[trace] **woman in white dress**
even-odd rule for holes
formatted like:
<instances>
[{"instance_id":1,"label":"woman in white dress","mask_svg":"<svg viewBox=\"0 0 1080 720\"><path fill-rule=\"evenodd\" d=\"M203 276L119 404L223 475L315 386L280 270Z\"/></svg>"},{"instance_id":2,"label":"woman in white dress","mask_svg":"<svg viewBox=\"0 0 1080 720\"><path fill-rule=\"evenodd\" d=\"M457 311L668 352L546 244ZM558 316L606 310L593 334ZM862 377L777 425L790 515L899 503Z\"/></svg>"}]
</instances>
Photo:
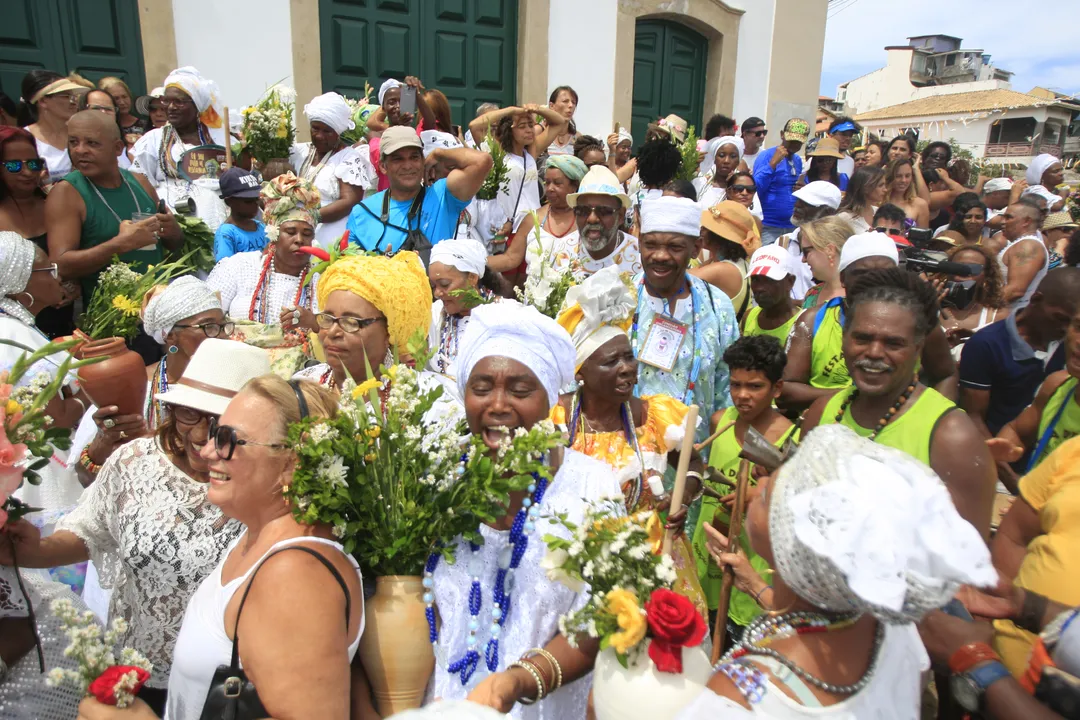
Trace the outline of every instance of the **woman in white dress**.
<instances>
[{"instance_id":1,"label":"woman in white dress","mask_svg":"<svg viewBox=\"0 0 1080 720\"><path fill-rule=\"evenodd\" d=\"M704 211L727 198L729 182L733 173L743 167L742 158L745 151L744 141L740 138L732 136L726 136L711 140L706 150L706 159L702 164L707 164L709 151L713 152L713 163L692 182L698 193L698 203ZM748 205L744 198L731 198L747 206L753 215L760 220L762 216L761 206L755 190ZM749 172L750 184L753 185L753 175Z\"/></svg>"},{"instance_id":2,"label":"woman in white dress","mask_svg":"<svg viewBox=\"0 0 1080 720\"><path fill-rule=\"evenodd\" d=\"M345 232L347 219L352 208L364 198L365 190L376 185L377 180L368 155L367 146L351 147L341 140L341 132L355 128L351 109L342 96L334 91L316 97L304 107L304 112L310 123L311 142L294 144L289 160L297 176L313 184L319 193L321 206L318 225L315 230L315 245L325 248L334 245Z\"/></svg>"},{"instance_id":3,"label":"woman in white dress","mask_svg":"<svg viewBox=\"0 0 1080 720\"><path fill-rule=\"evenodd\" d=\"M427 369L452 379L456 378L454 366L461 338L469 321L472 307L466 299L456 295L457 291L475 291L488 303L499 299L495 276L486 266L487 256L486 248L478 241L470 239L443 240L433 248L428 269L434 300L431 310L431 324L428 334L429 351L433 353L427 364Z\"/></svg>"},{"instance_id":4,"label":"woman in white dress","mask_svg":"<svg viewBox=\"0 0 1080 720\"><path fill-rule=\"evenodd\" d=\"M305 251L313 244L320 203L319 193L314 187L289 172L278 176L263 186L264 214L269 242L265 250L239 253L226 258L217 264L207 279L208 287L220 293L222 309L231 320L247 320L267 325L282 324L287 332L303 333L317 330L315 318L317 277L310 277L312 256Z\"/></svg>"},{"instance_id":5,"label":"woman in white dress","mask_svg":"<svg viewBox=\"0 0 1080 720\"><path fill-rule=\"evenodd\" d=\"M113 589L109 616L124 618L130 627L118 644L139 650L154 664L154 671L141 696L154 707L163 708L173 650L186 606L196 587L213 569L242 528L207 500L209 465L199 454L208 441L210 422L216 420L230 400L248 380L270 371L265 351L229 340L210 340L202 344L180 381L159 399L170 406L170 413L154 437L138 438L119 449L106 462L76 508L62 519L55 533L44 539L24 520L5 529L15 541L19 563L27 567L46 567L93 558L103 588ZM0 549L0 563L11 564L11 553L6 548Z\"/></svg>"},{"instance_id":6,"label":"woman in white dress","mask_svg":"<svg viewBox=\"0 0 1080 720\"><path fill-rule=\"evenodd\" d=\"M906 720L919 717L923 673L930 665L915 625L925 613L948 604L962 583L992 587L998 580L986 546L978 531L959 516L943 483L929 468L904 453L863 438L839 424L818 427L806 436L794 459L760 484L748 508L746 525L752 547L773 567L772 585L761 592L763 604L775 610L757 618L721 661L706 690L677 717L681 720L724 718L874 718L880 720ZM709 552L720 566L732 565L739 584L753 572L743 554L729 553L725 536L706 524Z\"/></svg>"},{"instance_id":7,"label":"woman in white dress","mask_svg":"<svg viewBox=\"0 0 1080 720\"><path fill-rule=\"evenodd\" d=\"M48 169L48 183L56 182L72 171L72 164L67 151L67 121L77 110L78 97L85 89L54 72L46 70L31 70L23 79L21 89L23 101L20 107L19 124L24 126L35 137L38 154L46 161Z\"/></svg>"},{"instance_id":8,"label":"woman in white dress","mask_svg":"<svg viewBox=\"0 0 1080 720\"><path fill-rule=\"evenodd\" d=\"M588 588L576 592L548 578L539 565L545 551L544 534L567 536L564 528L546 518L561 512L572 522L581 522L589 502L621 494L614 473L606 464L569 449L550 458L553 481L539 480L531 490L511 494L506 515L479 528L485 542L476 549L458 539L457 563L429 562L427 574L442 623L437 632L436 654L448 663L437 667L428 688L428 699L471 700L524 720L584 718L590 684L585 677L593 667L599 645L580 641L575 649L558 630L559 616L585 604ZM475 308L458 354L458 393L463 399L469 430L494 451L506 433L545 421L562 388L574 379L575 350L569 335L554 321L511 300ZM528 522L513 547L526 543L523 553L515 549L514 584L504 587L506 612L499 615L495 626L489 625L500 557L511 548L511 527L530 506L540 508L534 527ZM545 687L551 690L535 704L524 704L541 694L533 673L514 663L527 654L543 670ZM474 577L478 579L485 620L469 610Z\"/></svg>"}]
</instances>

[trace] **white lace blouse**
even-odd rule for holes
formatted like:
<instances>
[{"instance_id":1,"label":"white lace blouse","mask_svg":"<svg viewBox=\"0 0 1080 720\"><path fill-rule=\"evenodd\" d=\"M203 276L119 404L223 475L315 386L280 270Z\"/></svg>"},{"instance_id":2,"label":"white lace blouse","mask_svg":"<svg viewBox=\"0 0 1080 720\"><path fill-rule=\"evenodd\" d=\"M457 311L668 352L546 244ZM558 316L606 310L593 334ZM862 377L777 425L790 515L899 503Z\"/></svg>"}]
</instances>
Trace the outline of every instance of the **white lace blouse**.
<instances>
[{"instance_id":1,"label":"white lace blouse","mask_svg":"<svg viewBox=\"0 0 1080 720\"><path fill-rule=\"evenodd\" d=\"M211 272L206 282L211 289L220 293L222 307L227 316L235 320L250 320L251 303L263 267L264 255L260 250L235 254L220 261ZM260 320L265 324L278 324L281 310L295 305L300 285L300 277L276 272L271 276L268 301L268 317ZM309 284L305 294L312 304L306 306L317 312L315 297L317 276Z\"/></svg>"},{"instance_id":2,"label":"white lace blouse","mask_svg":"<svg viewBox=\"0 0 1080 720\"><path fill-rule=\"evenodd\" d=\"M206 501L206 486L192 479L172 463L154 438L141 438L122 446L106 461L94 483L85 492L77 507L62 519L57 529L69 531L83 539L100 574L101 587L113 589L109 618L123 617L129 622L129 631L119 642L141 651L155 666L148 686L166 688L174 646L188 601L203 579L215 568L232 541L242 532L242 524L224 517L219 509Z\"/></svg>"},{"instance_id":3,"label":"white lace blouse","mask_svg":"<svg viewBox=\"0 0 1080 720\"><path fill-rule=\"evenodd\" d=\"M546 645L558 633L558 620L564 614L585 605L589 589L575 593L565 586L549 579L539 565L547 547L542 539L546 533L568 538L567 530L545 518L553 513L566 513L570 522L580 523L587 508L586 502L621 494L619 485L610 466L568 448L563 462L540 505L543 516L530 537L527 549L516 572L510 610L503 627L499 645L499 671L503 671L529 649ZM463 686L459 676L450 674L441 661L451 664L465 654L470 619L468 599L471 585L469 569L472 552L463 542L457 549L457 561L453 566L441 560L433 575L436 600L441 621L438 644L439 664L428 687L427 699L457 700L465 698L470 690L490 674L482 658L468 685ZM585 677L567 685L534 705L516 704L508 716L522 720L561 720L584 717L591 678ZM508 546L509 531L496 531L483 524L480 529L485 542L478 553L485 569L481 574L481 607L476 647L482 657L488 641L492 588L499 552Z\"/></svg>"}]
</instances>

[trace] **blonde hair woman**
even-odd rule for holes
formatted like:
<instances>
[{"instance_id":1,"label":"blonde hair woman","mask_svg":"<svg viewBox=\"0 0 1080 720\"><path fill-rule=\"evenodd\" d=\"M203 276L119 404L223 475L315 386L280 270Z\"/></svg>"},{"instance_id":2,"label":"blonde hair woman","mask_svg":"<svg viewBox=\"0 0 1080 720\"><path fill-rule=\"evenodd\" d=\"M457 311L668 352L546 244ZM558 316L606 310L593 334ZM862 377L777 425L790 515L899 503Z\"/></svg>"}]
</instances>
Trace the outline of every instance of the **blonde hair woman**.
<instances>
[{"instance_id":1,"label":"blonde hair woman","mask_svg":"<svg viewBox=\"0 0 1080 720\"><path fill-rule=\"evenodd\" d=\"M135 143L147 131L148 123L133 113L134 101L130 88L123 80L117 77L110 76L99 79L97 87L111 96L116 108L117 119L120 126L126 147L130 149Z\"/></svg>"},{"instance_id":2,"label":"blonde hair woman","mask_svg":"<svg viewBox=\"0 0 1080 720\"><path fill-rule=\"evenodd\" d=\"M911 159L898 159L892 161L887 165L885 177L887 188L886 202L889 202L903 209L910 223L920 228L929 226L929 205L925 200L917 196L914 164Z\"/></svg>"},{"instance_id":3,"label":"blonde hair woman","mask_svg":"<svg viewBox=\"0 0 1080 720\"><path fill-rule=\"evenodd\" d=\"M802 248L803 261L811 267L813 276L821 282L809 290L804 300L803 309L816 308L833 298L844 296L844 290L840 281L838 268L841 250L846 240L854 234L854 229L849 221L837 216L830 216L802 225L800 229L800 240Z\"/></svg>"}]
</instances>

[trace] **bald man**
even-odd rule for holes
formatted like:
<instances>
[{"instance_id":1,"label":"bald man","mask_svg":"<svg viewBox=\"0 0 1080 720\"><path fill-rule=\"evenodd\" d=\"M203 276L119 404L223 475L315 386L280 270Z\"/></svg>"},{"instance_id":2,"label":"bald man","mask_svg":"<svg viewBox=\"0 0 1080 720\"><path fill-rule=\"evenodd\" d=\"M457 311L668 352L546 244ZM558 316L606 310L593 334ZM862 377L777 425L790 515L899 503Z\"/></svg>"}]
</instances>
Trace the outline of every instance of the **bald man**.
<instances>
[{"instance_id":1,"label":"bald man","mask_svg":"<svg viewBox=\"0 0 1080 720\"><path fill-rule=\"evenodd\" d=\"M1027 304L1041 281L1046 276L1049 265L1049 252L1038 231L1041 223L1041 214L1038 208L1026 202L1016 202L1009 205L1003 213L1004 223L1002 233L1006 243L998 255L1005 272L1006 285L1004 289L1005 299L1014 310Z\"/></svg>"},{"instance_id":2,"label":"bald man","mask_svg":"<svg viewBox=\"0 0 1080 720\"><path fill-rule=\"evenodd\" d=\"M149 265L159 263L163 260L162 243L169 249L178 249L185 238L171 213L156 213L158 200L154 193L142 187L128 171L118 168L118 155L124 145L119 128L111 114L88 110L73 115L68 122L68 150L74 170L55 185L46 202L46 222L50 258L57 263L62 278L80 280L85 306L97 285L99 273L118 255L122 261L133 263L136 271L145 271ZM137 213L143 213L144 219L133 220Z\"/></svg>"}]
</instances>

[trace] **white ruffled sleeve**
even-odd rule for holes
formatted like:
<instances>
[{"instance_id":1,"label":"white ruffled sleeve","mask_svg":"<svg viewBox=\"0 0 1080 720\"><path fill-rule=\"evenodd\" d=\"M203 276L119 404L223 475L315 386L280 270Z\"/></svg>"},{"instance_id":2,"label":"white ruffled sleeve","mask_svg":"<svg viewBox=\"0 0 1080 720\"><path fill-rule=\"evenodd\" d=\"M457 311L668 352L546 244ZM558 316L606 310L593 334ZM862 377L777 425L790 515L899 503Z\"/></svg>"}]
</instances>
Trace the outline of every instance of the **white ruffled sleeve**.
<instances>
[{"instance_id":1,"label":"white ruffled sleeve","mask_svg":"<svg viewBox=\"0 0 1080 720\"><path fill-rule=\"evenodd\" d=\"M142 136L131 149L131 165L130 172L144 175L150 180L152 185L156 187L164 180L159 168L159 157L162 133L162 129L154 129Z\"/></svg>"},{"instance_id":2,"label":"white ruffled sleeve","mask_svg":"<svg viewBox=\"0 0 1080 720\"><path fill-rule=\"evenodd\" d=\"M335 168L335 177L346 183L366 190L377 183L376 174L368 154L366 145L362 154L358 148L346 148L342 158Z\"/></svg>"}]
</instances>

